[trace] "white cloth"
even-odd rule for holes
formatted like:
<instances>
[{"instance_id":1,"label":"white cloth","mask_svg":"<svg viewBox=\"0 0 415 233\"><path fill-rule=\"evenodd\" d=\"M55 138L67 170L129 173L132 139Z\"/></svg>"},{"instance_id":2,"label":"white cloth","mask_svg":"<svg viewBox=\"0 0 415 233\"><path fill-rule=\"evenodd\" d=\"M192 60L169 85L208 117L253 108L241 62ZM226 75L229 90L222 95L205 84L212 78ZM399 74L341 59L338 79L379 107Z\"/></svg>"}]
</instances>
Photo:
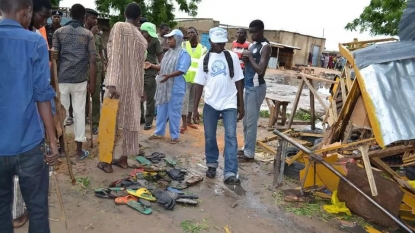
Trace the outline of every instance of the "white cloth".
<instances>
[{"instance_id":1,"label":"white cloth","mask_svg":"<svg viewBox=\"0 0 415 233\"><path fill-rule=\"evenodd\" d=\"M236 53L229 51L233 60L234 74L233 78L230 77L228 65L224 53L219 53L210 52L208 67L208 73L203 72L203 62L205 55L201 57L194 81L197 84L205 86L204 89L205 93L204 98L205 103L211 106L216 110L221 111L225 109L237 109L237 91L235 82L242 80L244 77L239 61L238 55Z\"/></svg>"},{"instance_id":2,"label":"white cloth","mask_svg":"<svg viewBox=\"0 0 415 233\"><path fill-rule=\"evenodd\" d=\"M66 110L68 118L68 114L70 105L70 95L72 99L72 104L74 119L74 133L76 142L86 142L85 129L85 110L87 94L87 81L80 83L61 83L59 84L61 103Z\"/></svg>"},{"instance_id":3,"label":"white cloth","mask_svg":"<svg viewBox=\"0 0 415 233\"><path fill-rule=\"evenodd\" d=\"M20 189L18 176L14 176L13 185L13 196L12 209L12 213L13 219L16 219L20 217L24 214L25 209L25 205Z\"/></svg>"}]
</instances>

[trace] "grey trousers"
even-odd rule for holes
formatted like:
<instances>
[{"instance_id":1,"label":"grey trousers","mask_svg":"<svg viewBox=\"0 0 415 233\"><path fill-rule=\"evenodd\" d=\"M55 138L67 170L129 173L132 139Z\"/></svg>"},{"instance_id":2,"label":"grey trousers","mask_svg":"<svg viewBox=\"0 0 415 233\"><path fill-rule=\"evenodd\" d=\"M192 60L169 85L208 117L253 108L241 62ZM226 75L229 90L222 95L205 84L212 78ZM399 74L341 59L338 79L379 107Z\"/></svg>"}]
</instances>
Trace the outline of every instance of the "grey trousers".
<instances>
[{"instance_id":1,"label":"grey trousers","mask_svg":"<svg viewBox=\"0 0 415 233\"><path fill-rule=\"evenodd\" d=\"M14 177L13 188L13 196L12 211L13 219L16 219L20 217L24 214L25 208L25 204L21 193L19 184L19 180L17 176Z\"/></svg>"},{"instance_id":2,"label":"grey trousers","mask_svg":"<svg viewBox=\"0 0 415 233\"><path fill-rule=\"evenodd\" d=\"M189 112L193 112L194 108L195 87L195 84L190 83L186 83L186 93L183 101L182 108L182 117L183 115L187 116Z\"/></svg>"}]
</instances>

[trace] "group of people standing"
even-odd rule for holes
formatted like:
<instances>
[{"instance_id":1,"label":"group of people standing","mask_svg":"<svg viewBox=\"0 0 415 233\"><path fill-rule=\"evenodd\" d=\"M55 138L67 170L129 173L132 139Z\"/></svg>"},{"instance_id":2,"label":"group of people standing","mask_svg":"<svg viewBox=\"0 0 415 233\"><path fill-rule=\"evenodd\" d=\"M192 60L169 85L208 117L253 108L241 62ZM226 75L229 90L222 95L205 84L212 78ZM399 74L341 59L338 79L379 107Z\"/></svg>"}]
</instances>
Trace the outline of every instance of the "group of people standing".
<instances>
[{"instance_id":1,"label":"group of people standing","mask_svg":"<svg viewBox=\"0 0 415 233\"><path fill-rule=\"evenodd\" d=\"M200 44L196 28L190 27L187 31L188 41L183 41L184 35L179 29L172 30L165 24L160 25L158 35L156 26L142 19L140 6L135 3L127 4L124 14L127 21L117 23L111 28L106 52L97 25L98 13L92 9L85 9L80 3L71 6L71 20L64 25L60 25L62 12L53 12L50 0L0 0L0 50L4 52L0 64L2 69L0 87L1 124L0 147L0 229L5 232L13 232L13 227L21 226L29 218L29 232L49 232L48 211L49 167L55 164L60 154L64 153L62 137L57 134L54 119L56 112L56 88L60 90L60 101L66 111L66 124L74 123L74 133L77 146L75 158L82 160L90 153L82 148L82 143L86 141L85 126L87 101L92 97L92 111L93 133L98 134L102 78L106 89L104 98L116 98L120 100L116 124L122 135L122 155L114 155L111 163L99 162L97 167L105 172L112 172L112 164L128 169L127 156L140 154L139 133L142 123L145 130L150 130L156 117L155 131L149 139L156 140L164 137L169 122L170 143L177 144L181 135L190 127L197 128L199 123L199 103L204 90L203 118L205 139L205 151L207 167L206 177L215 178L219 154L216 136L218 121L222 118L225 131L225 158L224 183L231 185L241 184L238 175L238 160L246 162L254 161L257 126L261 104L265 98L266 88L264 77L271 51L269 43L264 37L264 23L259 20L253 20L248 27L253 43L247 42L247 32L242 28L238 30L237 39L233 44L233 52L224 49L228 39L227 30L217 27L209 30L210 50ZM239 151L236 133L236 122L243 119L245 145ZM51 71L50 58L58 61L58 86L51 87ZM46 25L46 20L52 16L52 25ZM14 209L10 213L11 202Z\"/></svg>"},{"instance_id":2,"label":"group of people standing","mask_svg":"<svg viewBox=\"0 0 415 233\"><path fill-rule=\"evenodd\" d=\"M342 70L346 63L346 59L344 57L340 56L331 55L327 54L322 54L321 57L321 66L322 68L339 70L339 71Z\"/></svg>"}]
</instances>

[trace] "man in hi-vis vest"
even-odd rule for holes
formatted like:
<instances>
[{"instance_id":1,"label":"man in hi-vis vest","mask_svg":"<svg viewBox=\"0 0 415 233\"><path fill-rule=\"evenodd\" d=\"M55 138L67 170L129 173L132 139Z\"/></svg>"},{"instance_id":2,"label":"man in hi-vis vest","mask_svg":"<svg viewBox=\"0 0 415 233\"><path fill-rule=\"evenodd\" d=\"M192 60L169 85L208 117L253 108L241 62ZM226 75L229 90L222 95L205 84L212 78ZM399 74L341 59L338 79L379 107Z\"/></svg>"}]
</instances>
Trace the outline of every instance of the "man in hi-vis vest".
<instances>
[{"instance_id":1,"label":"man in hi-vis vest","mask_svg":"<svg viewBox=\"0 0 415 233\"><path fill-rule=\"evenodd\" d=\"M198 34L197 30L193 27L189 27L187 31L187 35L190 40L183 42L182 47L190 54L192 63L188 71L184 77L187 85L186 90L186 94L183 102L182 111L182 119L183 123L180 131L182 134L187 130L187 126L197 129L197 126L192 124L192 114L194 107L194 98L195 94L194 81L195 75L198 68L199 59L207 52L207 48L201 44L199 42Z\"/></svg>"}]
</instances>

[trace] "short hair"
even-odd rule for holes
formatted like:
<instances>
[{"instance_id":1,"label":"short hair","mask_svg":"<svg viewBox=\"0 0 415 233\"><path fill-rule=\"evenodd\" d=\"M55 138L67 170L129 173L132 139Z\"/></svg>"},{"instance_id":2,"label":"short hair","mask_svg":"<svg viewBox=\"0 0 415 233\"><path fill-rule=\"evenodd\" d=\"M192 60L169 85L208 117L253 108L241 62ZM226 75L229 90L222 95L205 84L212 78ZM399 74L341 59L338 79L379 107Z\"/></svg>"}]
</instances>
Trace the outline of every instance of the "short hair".
<instances>
[{"instance_id":1,"label":"short hair","mask_svg":"<svg viewBox=\"0 0 415 233\"><path fill-rule=\"evenodd\" d=\"M84 6L80 4L74 4L71 8L71 16L74 20L75 19L79 20L86 16L86 10Z\"/></svg>"},{"instance_id":2,"label":"short hair","mask_svg":"<svg viewBox=\"0 0 415 233\"><path fill-rule=\"evenodd\" d=\"M159 29L162 29L170 27L167 25L169 24L163 23L161 23L159 27Z\"/></svg>"},{"instance_id":3,"label":"short hair","mask_svg":"<svg viewBox=\"0 0 415 233\"><path fill-rule=\"evenodd\" d=\"M193 29L196 33L197 35L198 33L198 32L196 28L192 26L188 27L188 29Z\"/></svg>"},{"instance_id":4,"label":"short hair","mask_svg":"<svg viewBox=\"0 0 415 233\"><path fill-rule=\"evenodd\" d=\"M6 13L11 13L12 11L19 10L33 6L32 0L0 0L0 11L2 11Z\"/></svg>"},{"instance_id":5,"label":"short hair","mask_svg":"<svg viewBox=\"0 0 415 233\"><path fill-rule=\"evenodd\" d=\"M141 8L137 3L133 2L127 5L125 9L125 15L127 19L134 19L134 20L141 16Z\"/></svg>"},{"instance_id":6,"label":"short hair","mask_svg":"<svg viewBox=\"0 0 415 233\"><path fill-rule=\"evenodd\" d=\"M50 1L51 0L33 0L33 10L34 12L38 12L42 10L44 8L48 10L51 10L52 9L52 5Z\"/></svg>"},{"instance_id":7,"label":"short hair","mask_svg":"<svg viewBox=\"0 0 415 233\"><path fill-rule=\"evenodd\" d=\"M246 29L242 28L238 28L237 31L242 30L246 36L247 33Z\"/></svg>"},{"instance_id":8,"label":"short hair","mask_svg":"<svg viewBox=\"0 0 415 233\"><path fill-rule=\"evenodd\" d=\"M260 30L264 30L264 25L263 21L259 20L256 20L252 21L249 25L250 28L256 28Z\"/></svg>"}]
</instances>

